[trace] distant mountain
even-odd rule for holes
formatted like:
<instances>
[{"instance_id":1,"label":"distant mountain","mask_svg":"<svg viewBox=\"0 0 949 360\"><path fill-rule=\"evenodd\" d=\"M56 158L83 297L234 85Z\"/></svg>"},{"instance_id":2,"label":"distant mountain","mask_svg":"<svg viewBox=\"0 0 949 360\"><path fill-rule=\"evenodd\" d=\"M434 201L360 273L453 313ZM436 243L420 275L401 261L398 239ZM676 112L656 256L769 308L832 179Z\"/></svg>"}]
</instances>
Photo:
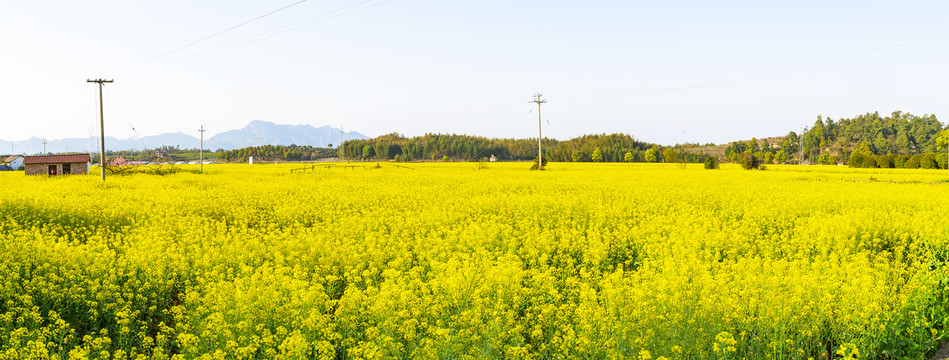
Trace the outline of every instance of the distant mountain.
<instances>
[{"instance_id":1,"label":"distant mountain","mask_svg":"<svg viewBox=\"0 0 949 360\"><path fill-rule=\"evenodd\" d=\"M339 144L340 130L329 126L315 128L309 125L281 125L270 122L256 120L241 129L227 131L205 139L204 148L212 150L222 149L227 150L259 145L288 145L292 144L325 147L329 144ZM175 132L137 138L122 139L106 136L106 148L110 151L151 149L166 146L178 147L184 149L198 148L200 141L198 137L179 132ZM46 140L46 151L51 153L70 152L99 152L99 137L90 138L73 138ZM43 138L32 137L26 140L13 142L0 139L0 154L5 154L9 152L21 154L39 154L44 150ZM344 132L344 140L368 139L368 137L357 132Z\"/></svg>"},{"instance_id":2,"label":"distant mountain","mask_svg":"<svg viewBox=\"0 0 949 360\"><path fill-rule=\"evenodd\" d=\"M205 141L205 148L214 149L223 149L228 150L260 145L308 145L318 147L325 147L329 144L338 144L340 140L340 130L332 127L326 126L315 128L309 125L281 125L270 122L255 120L243 128L229 131L218 134ZM344 132L343 136L344 140L368 139L368 137L357 132Z\"/></svg>"}]
</instances>

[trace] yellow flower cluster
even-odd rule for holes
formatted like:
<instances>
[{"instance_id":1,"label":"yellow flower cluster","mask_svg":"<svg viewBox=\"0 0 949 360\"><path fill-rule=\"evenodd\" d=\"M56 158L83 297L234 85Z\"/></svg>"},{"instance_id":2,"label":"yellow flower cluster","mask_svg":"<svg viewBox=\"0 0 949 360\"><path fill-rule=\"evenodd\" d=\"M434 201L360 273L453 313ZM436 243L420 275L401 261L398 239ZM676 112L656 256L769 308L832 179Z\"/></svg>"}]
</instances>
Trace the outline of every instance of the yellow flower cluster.
<instances>
[{"instance_id":1,"label":"yellow flower cluster","mask_svg":"<svg viewBox=\"0 0 949 360\"><path fill-rule=\"evenodd\" d=\"M166 176L139 174L110 177L104 184L95 176L39 177L0 172L4 196L0 197L0 359L193 359L586 358L603 359L918 358L942 341L949 303L949 204L947 176L942 171L861 169L821 166L769 166L768 171L745 171L726 165L722 170L706 171L700 165L551 163L545 172L528 172L524 164L489 164L432 163L391 166L324 167L305 172L290 172L299 165L206 165L207 174L183 173Z\"/></svg>"}]
</instances>

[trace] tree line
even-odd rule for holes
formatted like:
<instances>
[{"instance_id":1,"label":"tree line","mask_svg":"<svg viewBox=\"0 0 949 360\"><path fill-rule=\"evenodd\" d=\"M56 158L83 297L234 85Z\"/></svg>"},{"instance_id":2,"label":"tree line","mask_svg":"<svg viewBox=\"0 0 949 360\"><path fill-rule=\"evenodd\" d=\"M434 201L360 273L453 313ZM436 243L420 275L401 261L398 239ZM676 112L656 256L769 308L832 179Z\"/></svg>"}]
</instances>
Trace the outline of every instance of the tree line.
<instances>
[{"instance_id":1,"label":"tree line","mask_svg":"<svg viewBox=\"0 0 949 360\"><path fill-rule=\"evenodd\" d=\"M106 157L110 159L121 158L128 161L159 162L193 161L199 159L201 150L197 148L189 149L182 149L178 146L172 146L164 145L152 149L138 150L106 150ZM217 159L222 150L212 151L206 149L203 153L204 159Z\"/></svg>"},{"instance_id":2,"label":"tree line","mask_svg":"<svg viewBox=\"0 0 949 360\"><path fill-rule=\"evenodd\" d=\"M227 162L246 162L249 157L262 161L310 161L328 158L333 158L337 156L337 151L329 147L315 147L307 145L298 145L292 144L287 146L281 145L272 145L254 146L231 150L220 150L218 157Z\"/></svg>"},{"instance_id":3,"label":"tree line","mask_svg":"<svg viewBox=\"0 0 949 360\"><path fill-rule=\"evenodd\" d=\"M492 157L502 161L523 161L536 160L538 154L537 139L499 139L465 135L427 134L416 137L406 137L396 132L370 139L345 141L338 150L343 158L351 160L383 160L412 161L419 160L484 161ZM704 154L690 152L688 146L682 145L667 147L640 141L627 134L613 134L586 135L563 141L555 139L545 138L541 139L545 160L561 162L705 162Z\"/></svg>"},{"instance_id":4,"label":"tree line","mask_svg":"<svg viewBox=\"0 0 949 360\"><path fill-rule=\"evenodd\" d=\"M763 163L845 164L856 167L870 167L871 163L879 167L928 167L930 158L944 168L946 162L944 158L946 133L944 125L933 115L918 116L900 111L896 111L885 117L876 112L836 120L819 116L813 125L799 134L793 131L770 142L766 139L730 143L726 148L725 155L727 161L739 163L748 151Z\"/></svg>"},{"instance_id":5,"label":"tree line","mask_svg":"<svg viewBox=\"0 0 949 360\"><path fill-rule=\"evenodd\" d=\"M885 117L876 112L835 120L818 116L814 124L799 134L793 131L782 137L734 142L724 146L724 158L719 147L715 164L721 161L748 165L781 163L842 164L858 167L946 167L946 127L932 115L915 116L898 110ZM244 161L251 156L264 161L309 161L328 158L356 161L485 161L492 157L502 161L528 161L537 159L537 139L490 138L455 134L428 134L409 138L396 132L369 139L348 140L336 148L328 147L266 145L219 152L218 158L229 162ZM585 135L567 140L543 138L544 160L558 162L706 162L714 144L682 144L666 146L640 141L627 133Z\"/></svg>"}]
</instances>

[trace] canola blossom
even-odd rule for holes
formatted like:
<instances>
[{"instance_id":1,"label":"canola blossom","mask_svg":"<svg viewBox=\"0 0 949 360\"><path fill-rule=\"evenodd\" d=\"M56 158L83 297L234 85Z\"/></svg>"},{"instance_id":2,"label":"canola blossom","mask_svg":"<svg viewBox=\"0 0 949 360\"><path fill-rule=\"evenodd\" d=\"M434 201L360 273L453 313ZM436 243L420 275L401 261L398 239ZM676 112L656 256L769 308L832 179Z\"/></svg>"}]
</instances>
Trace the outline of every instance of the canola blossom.
<instances>
[{"instance_id":1,"label":"canola blossom","mask_svg":"<svg viewBox=\"0 0 949 360\"><path fill-rule=\"evenodd\" d=\"M397 166L358 163L354 168L319 168L306 172L290 172L301 165L210 165L201 173L115 175L102 183L97 176L47 177L0 172L4 193L0 203L0 359L481 359L485 358L696 359L922 358L943 342L949 301L949 177L943 171L858 169L829 166L769 166L767 171L745 171L731 164L710 172L700 165L551 163L544 172L528 171L525 164L422 163Z\"/></svg>"}]
</instances>

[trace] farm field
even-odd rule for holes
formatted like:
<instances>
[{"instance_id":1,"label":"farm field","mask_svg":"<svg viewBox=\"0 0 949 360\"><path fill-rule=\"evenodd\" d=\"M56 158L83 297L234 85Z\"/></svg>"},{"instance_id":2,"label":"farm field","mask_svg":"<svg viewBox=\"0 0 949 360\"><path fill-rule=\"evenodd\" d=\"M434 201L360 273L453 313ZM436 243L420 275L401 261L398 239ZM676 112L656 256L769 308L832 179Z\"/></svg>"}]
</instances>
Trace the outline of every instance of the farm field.
<instances>
[{"instance_id":1,"label":"farm field","mask_svg":"<svg viewBox=\"0 0 949 360\"><path fill-rule=\"evenodd\" d=\"M455 358L722 359L925 358L945 339L949 284L949 177L944 170L854 169L836 166L769 166L767 171L746 171L728 164L720 170L703 170L702 165L550 163L546 172L530 172L526 163L491 163L483 170L473 163L358 164L354 167L291 172L302 165L205 165L206 174L112 176L104 183L95 175L52 178L2 171L0 184L6 190L0 202L0 359L328 359Z\"/></svg>"}]
</instances>

